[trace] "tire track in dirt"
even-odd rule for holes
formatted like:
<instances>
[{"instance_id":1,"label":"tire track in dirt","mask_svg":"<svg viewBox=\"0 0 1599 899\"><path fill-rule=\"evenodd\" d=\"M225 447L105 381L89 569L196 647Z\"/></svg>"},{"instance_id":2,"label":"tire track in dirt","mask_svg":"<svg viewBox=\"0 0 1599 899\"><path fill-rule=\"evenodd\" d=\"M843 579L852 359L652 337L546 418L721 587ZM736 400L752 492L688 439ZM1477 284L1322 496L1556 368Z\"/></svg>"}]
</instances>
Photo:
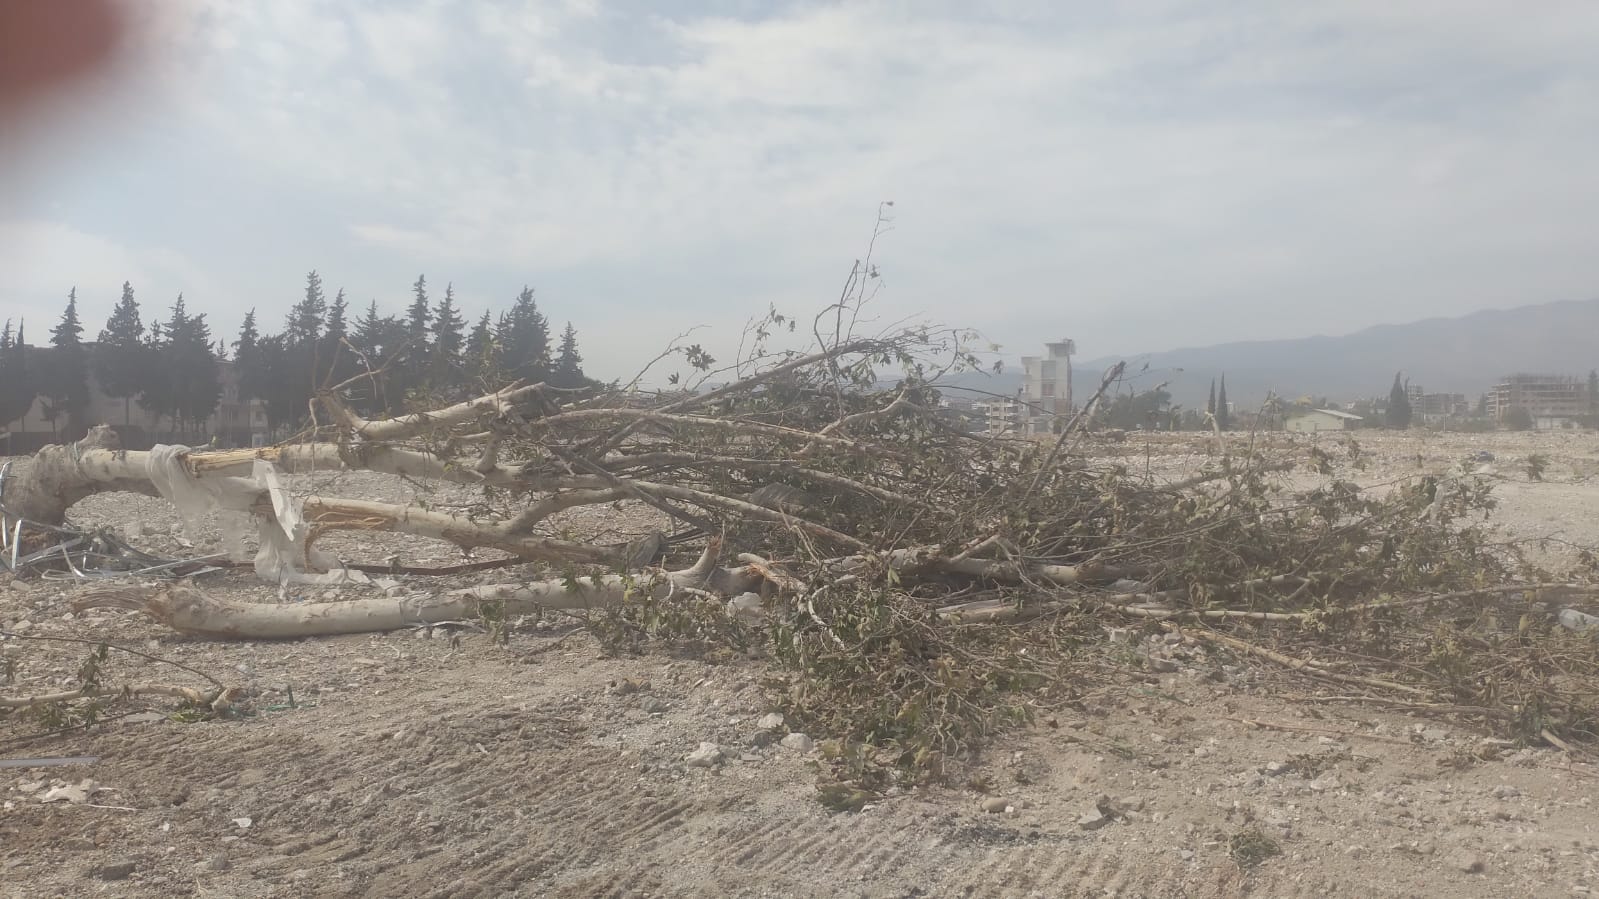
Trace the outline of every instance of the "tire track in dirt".
<instances>
[{"instance_id":1,"label":"tire track in dirt","mask_svg":"<svg viewBox=\"0 0 1599 899\"><path fill-rule=\"evenodd\" d=\"M1031 897L1167 897L1189 899L1259 896L1305 899L1330 896L1357 896L1386 899L1400 895L1362 885L1331 881L1291 868L1264 868L1245 874L1230 862L1198 864L1178 859L1173 850L1086 840L1073 840L1017 849L998 850L964 868L961 874L940 887L935 893L982 899L1027 899Z\"/></svg>"},{"instance_id":2,"label":"tire track in dirt","mask_svg":"<svg viewBox=\"0 0 1599 899\"><path fill-rule=\"evenodd\" d=\"M678 780L642 769L636 753L590 742L587 727L522 706L493 706L469 713L441 710L420 721L383 708L335 717L330 709L309 710L306 718L111 729L96 737L97 778L108 785L139 784L118 798L146 811L127 819L124 851L154 863L174 839L213 847L221 834L230 836L231 869L202 880L208 895L484 899L495 896L614 897L817 897L848 899L1092 897L1391 896L1400 894L1319 876L1326 870L1278 858L1247 874L1212 852L1199 862L1180 859L1175 847L1133 842L1115 826L1093 833L1018 824L1008 817L964 815L892 800L862 814L838 815L731 765L719 775L692 771ZM190 860L166 862L174 872L192 872ZM229 823L237 814L253 817L247 831ZM168 838L154 826L169 817L174 828ZM48 810L29 811L44 824ZM396 738L399 720L410 729Z\"/></svg>"},{"instance_id":3,"label":"tire track in dirt","mask_svg":"<svg viewBox=\"0 0 1599 899\"><path fill-rule=\"evenodd\" d=\"M433 721L395 749L391 764L372 765L370 747L357 753L349 743L373 738L344 730L306 735L260 722L242 726L219 724L145 727L104 734L96 742L103 759L98 775L106 783L134 780L126 766L139 767L145 783L184 783L176 795L150 788L128 795L140 808L169 808L177 795L190 830L226 830L230 815L251 816L251 826L234 848L234 867L258 880L288 886L304 880L304 869L337 868L341 878L318 879L320 895L423 895L465 897L497 895L608 861L613 852L668 844L662 837L696 816L716 812L733 803L691 786L641 785L634 760L619 750L586 746L566 728L537 726L538 714L518 710L516 716L472 724L447 720ZM343 825L334 833L317 833L335 818Z\"/></svg>"}]
</instances>

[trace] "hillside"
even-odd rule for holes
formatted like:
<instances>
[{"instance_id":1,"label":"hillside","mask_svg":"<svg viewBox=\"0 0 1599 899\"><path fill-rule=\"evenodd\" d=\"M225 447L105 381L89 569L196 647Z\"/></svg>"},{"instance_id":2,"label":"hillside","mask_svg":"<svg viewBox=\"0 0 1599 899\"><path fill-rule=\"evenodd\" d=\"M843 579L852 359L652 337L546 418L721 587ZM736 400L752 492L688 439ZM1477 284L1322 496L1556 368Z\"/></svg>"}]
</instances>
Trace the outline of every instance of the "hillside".
<instances>
[{"instance_id":1,"label":"hillside","mask_svg":"<svg viewBox=\"0 0 1599 899\"><path fill-rule=\"evenodd\" d=\"M1126 358L1132 372L1149 365L1138 385L1148 388L1167 380L1175 402L1191 407L1204 405L1211 381L1225 371L1230 399L1243 407L1261 402L1269 390L1290 398L1306 394L1325 395L1337 401L1386 393L1397 370L1430 392L1462 393L1473 399L1490 387L1499 376L1516 370L1581 374L1599 366L1599 300L1555 302L1506 310L1487 310L1453 318L1434 318L1404 324L1375 326L1347 335L1230 343L1117 357L1086 358L1075 362L1079 397L1089 390L1102 372L1118 358ZM1005 374L956 383L999 393L1014 393L1021 383L1019 360L1007 359Z\"/></svg>"}]
</instances>

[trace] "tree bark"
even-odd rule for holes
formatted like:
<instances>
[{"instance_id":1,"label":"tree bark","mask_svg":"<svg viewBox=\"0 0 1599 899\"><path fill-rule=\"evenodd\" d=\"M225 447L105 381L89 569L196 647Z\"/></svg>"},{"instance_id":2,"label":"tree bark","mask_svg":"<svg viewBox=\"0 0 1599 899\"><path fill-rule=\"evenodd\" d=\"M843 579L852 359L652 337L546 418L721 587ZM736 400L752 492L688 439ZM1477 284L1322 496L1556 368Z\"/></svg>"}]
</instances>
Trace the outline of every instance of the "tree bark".
<instances>
[{"instance_id":1,"label":"tree bark","mask_svg":"<svg viewBox=\"0 0 1599 899\"><path fill-rule=\"evenodd\" d=\"M5 505L10 522L20 518L46 525L59 525L64 522L67 510L79 501L98 492L123 491L155 496L160 494L147 475L147 464L128 464L117 434L107 425L93 427L83 440L71 445L47 445L33 456L28 475L7 483Z\"/></svg>"},{"instance_id":2,"label":"tree bark","mask_svg":"<svg viewBox=\"0 0 1599 899\"><path fill-rule=\"evenodd\" d=\"M685 588L727 595L759 589L765 578L758 565L728 569L715 566L720 544L715 540L695 566L686 570L643 572L637 575L611 575L465 588L422 597L376 597L324 603L250 603L212 597L193 587L180 585L121 585L92 591L74 603L75 610L114 608L137 610L182 633L216 639L284 639L384 631L478 617L490 605L505 615L519 615L550 610L585 610L611 608L646 593L659 599Z\"/></svg>"},{"instance_id":3,"label":"tree bark","mask_svg":"<svg viewBox=\"0 0 1599 899\"><path fill-rule=\"evenodd\" d=\"M482 523L460 516L407 506L311 495L303 499L303 512L315 536L330 530L377 530L439 539L463 548L495 548L530 560L614 565L639 563L641 545L591 545L528 535L534 520ZM11 523L19 517L36 524L60 526L71 506L94 493L119 491L161 496L150 475L150 453L123 451L115 431L101 424L76 444L44 446L34 457L27 475L8 482L4 503ZM286 463L289 471L333 470L363 467L382 473L457 481L451 475L462 471L426 454L380 446L364 448L357 457L343 456L333 444L307 444L263 449L184 454L179 458L186 475L219 488L215 494L235 498L231 507L272 520L274 513L268 492L237 475L249 473L257 460ZM600 478L572 477L539 483L539 487L604 485ZM583 503L560 499L569 494L557 494L541 507L553 511ZM591 500L598 494L577 493L578 499Z\"/></svg>"}]
</instances>

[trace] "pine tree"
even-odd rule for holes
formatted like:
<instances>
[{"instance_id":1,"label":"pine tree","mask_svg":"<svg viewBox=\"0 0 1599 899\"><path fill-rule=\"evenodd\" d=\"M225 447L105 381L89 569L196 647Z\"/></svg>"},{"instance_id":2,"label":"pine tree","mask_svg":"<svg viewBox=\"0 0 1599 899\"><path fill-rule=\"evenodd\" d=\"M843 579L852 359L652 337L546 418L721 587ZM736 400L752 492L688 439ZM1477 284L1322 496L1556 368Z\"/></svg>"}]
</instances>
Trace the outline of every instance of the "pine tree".
<instances>
[{"instance_id":1,"label":"pine tree","mask_svg":"<svg viewBox=\"0 0 1599 899\"><path fill-rule=\"evenodd\" d=\"M304 297L292 307L285 324L285 336L291 344L311 344L321 335L327 310L327 306L318 272L314 270L308 273Z\"/></svg>"},{"instance_id":2,"label":"pine tree","mask_svg":"<svg viewBox=\"0 0 1599 899\"><path fill-rule=\"evenodd\" d=\"M182 309L183 299L180 293L167 329L167 345L163 365L173 376L171 408L175 425L186 424L190 433L198 433L199 429L214 413L221 399L222 391L219 367L213 349L213 343L205 314L189 315Z\"/></svg>"},{"instance_id":3,"label":"pine tree","mask_svg":"<svg viewBox=\"0 0 1599 899\"><path fill-rule=\"evenodd\" d=\"M95 377L101 391L110 397L124 400L124 425L131 425L131 407L133 399L148 376L150 358L144 341L145 329L131 283L125 281L120 299L97 338L92 360Z\"/></svg>"},{"instance_id":4,"label":"pine tree","mask_svg":"<svg viewBox=\"0 0 1599 899\"><path fill-rule=\"evenodd\" d=\"M407 337L413 344L413 348L424 353L432 312L426 287L425 275L420 275L413 285L414 298L407 311Z\"/></svg>"},{"instance_id":5,"label":"pine tree","mask_svg":"<svg viewBox=\"0 0 1599 899\"><path fill-rule=\"evenodd\" d=\"M1401 373L1396 372L1389 398L1389 402L1385 417L1387 427L1395 429L1406 429L1410 426L1412 411L1405 386L1401 379Z\"/></svg>"},{"instance_id":6,"label":"pine tree","mask_svg":"<svg viewBox=\"0 0 1599 899\"><path fill-rule=\"evenodd\" d=\"M189 315L183 295L179 293L166 322L153 324L148 345L152 347L154 355L153 371L138 399L139 404L159 417L165 416L170 420L173 431L194 433L215 411L222 394L220 372L205 314Z\"/></svg>"},{"instance_id":7,"label":"pine tree","mask_svg":"<svg viewBox=\"0 0 1599 899\"><path fill-rule=\"evenodd\" d=\"M1228 404L1225 383L1225 375L1222 374L1220 388L1216 398L1216 409L1215 413L1219 430L1224 431L1230 430L1230 408Z\"/></svg>"},{"instance_id":8,"label":"pine tree","mask_svg":"<svg viewBox=\"0 0 1599 899\"><path fill-rule=\"evenodd\" d=\"M549 326L547 318L539 311L532 288L524 286L509 313L501 317L496 334L503 356L503 367L508 378L537 382L547 380L552 372Z\"/></svg>"},{"instance_id":9,"label":"pine tree","mask_svg":"<svg viewBox=\"0 0 1599 899\"><path fill-rule=\"evenodd\" d=\"M359 369L343 342L348 335L347 312L347 302L344 291L341 287L329 306L318 350L316 354L317 364L316 380L318 384L327 385L343 383Z\"/></svg>"},{"instance_id":10,"label":"pine tree","mask_svg":"<svg viewBox=\"0 0 1599 899\"><path fill-rule=\"evenodd\" d=\"M241 324L238 337L234 343L234 362L238 383L238 400L247 410L252 400L262 398L266 390L267 373L265 369L260 343L262 339L257 329L255 308L251 308Z\"/></svg>"},{"instance_id":11,"label":"pine tree","mask_svg":"<svg viewBox=\"0 0 1599 899\"><path fill-rule=\"evenodd\" d=\"M1207 405L1207 412L1213 416L1216 414L1216 382L1213 378L1210 387L1209 397Z\"/></svg>"},{"instance_id":12,"label":"pine tree","mask_svg":"<svg viewBox=\"0 0 1599 899\"><path fill-rule=\"evenodd\" d=\"M276 434L286 426L299 421L306 410L303 387L287 374L294 370L299 357L297 353L292 351L284 334L264 335L258 343L259 366L265 377L259 397L265 408L269 432Z\"/></svg>"},{"instance_id":13,"label":"pine tree","mask_svg":"<svg viewBox=\"0 0 1599 899\"><path fill-rule=\"evenodd\" d=\"M344 289L340 288L328 309L324 331L326 336L336 341L347 336L347 302Z\"/></svg>"},{"instance_id":14,"label":"pine tree","mask_svg":"<svg viewBox=\"0 0 1599 899\"><path fill-rule=\"evenodd\" d=\"M328 371L323 335L327 324L328 308L319 272L312 270L306 276L306 285L302 299L292 307L281 335L281 351L263 355L262 362L266 374L265 399L279 407L297 406L303 411L317 384Z\"/></svg>"},{"instance_id":15,"label":"pine tree","mask_svg":"<svg viewBox=\"0 0 1599 899\"><path fill-rule=\"evenodd\" d=\"M23 418L32 407L36 394L34 379L28 369L28 356L23 327L19 325L16 335L12 334L12 321L8 319L0 333L0 429L13 421Z\"/></svg>"},{"instance_id":16,"label":"pine tree","mask_svg":"<svg viewBox=\"0 0 1599 899\"><path fill-rule=\"evenodd\" d=\"M403 407L407 395L414 389L423 385L430 373L428 339L432 317L432 309L427 291L425 275L419 275L413 286L413 299L407 310L403 324L405 328L403 346L397 347L392 359L389 393L389 406Z\"/></svg>"},{"instance_id":17,"label":"pine tree","mask_svg":"<svg viewBox=\"0 0 1599 899\"><path fill-rule=\"evenodd\" d=\"M350 337L350 341L357 351L367 357L366 362L374 368L379 366L386 348L385 339L389 332L388 325L394 322L394 318L380 316L376 301L372 300L363 316L357 319Z\"/></svg>"},{"instance_id":18,"label":"pine tree","mask_svg":"<svg viewBox=\"0 0 1599 899\"><path fill-rule=\"evenodd\" d=\"M391 394L392 372L384 369L394 354L405 342L406 326L392 316L380 316L377 303L374 299L369 304L367 311L356 323L349 341L365 360L355 360L354 371L371 371L371 375L361 383L352 386L350 398L357 408L367 414L376 414L390 411L387 399Z\"/></svg>"},{"instance_id":19,"label":"pine tree","mask_svg":"<svg viewBox=\"0 0 1599 899\"><path fill-rule=\"evenodd\" d=\"M464 353L464 366L474 385L492 389L495 385L476 383L486 380L494 371L494 338L492 329L490 312L486 310L467 337Z\"/></svg>"},{"instance_id":20,"label":"pine tree","mask_svg":"<svg viewBox=\"0 0 1599 899\"><path fill-rule=\"evenodd\" d=\"M432 368L431 385L437 388L447 388L460 382L461 358L464 322L455 305L453 293L453 284L447 284L446 293L434 309L430 352Z\"/></svg>"},{"instance_id":21,"label":"pine tree","mask_svg":"<svg viewBox=\"0 0 1599 899\"><path fill-rule=\"evenodd\" d=\"M78 438L88 411L89 393L87 385L87 355L81 341L82 327L77 312L75 287L69 293L69 299L60 321L52 330L51 344L53 350L42 387L45 398L45 415L50 422L54 434L58 417L65 415L69 440Z\"/></svg>"},{"instance_id":22,"label":"pine tree","mask_svg":"<svg viewBox=\"0 0 1599 899\"><path fill-rule=\"evenodd\" d=\"M583 387L587 380L581 368L582 358L578 351L575 328L568 321L562 335L551 381L553 386L564 388Z\"/></svg>"},{"instance_id":23,"label":"pine tree","mask_svg":"<svg viewBox=\"0 0 1599 899\"><path fill-rule=\"evenodd\" d=\"M173 317L166 322L154 321L149 328L145 343L150 362L143 379L136 399L141 408L152 414L158 428L161 419L172 415L175 401L175 375L169 368L170 360L167 331L177 324L186 327L186 313L181 293L172 311Z\"/></svg>"}]
</instances>

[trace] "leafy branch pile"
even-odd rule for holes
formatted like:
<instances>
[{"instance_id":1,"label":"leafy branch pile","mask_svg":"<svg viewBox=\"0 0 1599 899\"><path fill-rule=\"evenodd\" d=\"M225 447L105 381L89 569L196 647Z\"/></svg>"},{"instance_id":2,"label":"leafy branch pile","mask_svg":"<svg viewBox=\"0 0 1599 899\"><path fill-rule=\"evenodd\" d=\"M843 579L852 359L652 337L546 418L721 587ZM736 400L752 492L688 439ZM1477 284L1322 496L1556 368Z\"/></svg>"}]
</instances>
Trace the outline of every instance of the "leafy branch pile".
<instances>
[{"instance_id":1,"label":"leafy branch pile","mask_svg":"<svg viewBox=\"0 0 1599 899\"><path fill-rule=\"evenodd\" d=\"M747 628L703 591L635 592L590 620L607 639L636 645L645 636L687 637L742 646L765 642L781 666L773 680L791 721L842 740L834 754L839 769L937 773L946 757L977 746L995 727L1061 706L1106 674L1105 655L1094 649L1106 625L1179 630L1225 654L1281 667L1338 694L1477 719L1502 732L1529 739L1588 740L1599 734L1599 667L1592 638L1556 625L1550 601L1587 591L1588 572L1566 572L1561 584L1484 530L1495 503L1487 480L1465 471L1367 490L1346 478L1361 452L1352 442L1346 458L1315 448L1296 461L1238 450L1183 483L1167 484L1082 454L1080 422L1050 443L998 440L967 433L941 401L939 376L978 364L958 334L907 331L871 340L835 339L811 355L783 357L724 387L650 399L614 392L578 399L536 417L493 423L474 437L546 481L567 478L566 490L594 490L593 501L639 500L677 519L681 528L674 552L696 553L699 538L716 533L758 573L768 615ZM1278 476L1295 461L1325 476L1316 489L1290 491ZM864 766L863 753L886 765Z\"/></svg>"},{"instance_id":2,"label":"leafy branch pile","mask_svg":"<svg viewBox=\"0 0 1599 899\"><path fill-rule=\"evenodd\" d=\"M1561 585L1483 529L1494 502L1488 483L1466 471L1363 490L1345 477L1350 460L1319 449L1292 460L1221 442L1214 463L1183 483L1166 483L1085 453L1082 440L1115 369L1084 411L1046 443L972 435L939 390L947 373L979 367L967 333L905 327L859 337L873 269L858 266L840 301L806 324L775 314L751 326L741 359L723 370L698 345L673 349L651 364L681 361L672 391L609 388L511 385L462 404L367 421L350 400L361 380L321 391L319 421L302 442L259 450L187 453L178 462L194 481L245 473L262 461L287 471L333 467L452 482L482 491L471 507L447 510L324 496L296 498L314 536L336 528L411 533L546 564L551 579L476 586L418 601L388 598L342 601L314 619L283 607L224 603L187 587L116 587L79 604L139 608L179 629L221 637L281 637L366 630L476 615L502 622L551 607L587 615L597 635L618 647L669 638L768 649L778 664L771 683L791 721L837 739L826 750L838 806L856 806L893 776L932 777L1003 724L1031 720L1117 674L1117 660L1096 648L1107 626L1185 633L1220 654L1278 668L1330 694L1471 717L1505 733L1565 743L1599 737L1599 658L1592 636L1557 626L1549 600L1586 592L1591 571L1567 573ZM49 520L49 498L139 487L140 455L97 446L74 450L71 467L40 456L33 469L67 481L17 484L6 496L11 520ZM553 526L566 509L627 504L672 520L671 531L616 546L581 541ZM1320 470L1322 486L1295 492L1278 475L1292 462ZM280 498L264 493L244 501L264 521L281 512ZM805 324L812 334L806 350L769 350Z\"/></svg>"}]
</instances>

